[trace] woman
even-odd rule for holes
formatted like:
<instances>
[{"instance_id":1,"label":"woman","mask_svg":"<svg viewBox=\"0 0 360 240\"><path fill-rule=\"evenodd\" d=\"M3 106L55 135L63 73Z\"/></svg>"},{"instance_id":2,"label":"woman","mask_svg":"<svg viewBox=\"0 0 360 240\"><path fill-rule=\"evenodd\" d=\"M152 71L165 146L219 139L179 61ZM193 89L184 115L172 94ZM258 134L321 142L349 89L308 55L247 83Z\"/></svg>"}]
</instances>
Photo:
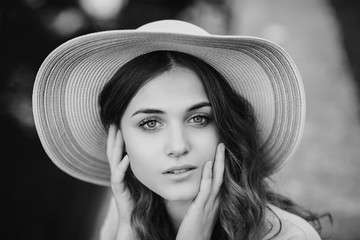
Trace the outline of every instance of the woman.
<instances>
[{"instance_id":1,"label":"woman","mask_svg":"<svg viewBox=\"0 0 360 240\"><path fill-rule=\"evenodd\" d=\"M302 83L294 63L283 49L263 39L240 37L212 36L196 26L184 22L167 20L148 24L136 30L111 31L84 36L66 43L57 49L46 59L39 72L34 89L34 114L40 138L50 158L62 169L74 177L93 183L112 186L114 201L100 235L105 239L321 239L305 218L317 226L318 218L313 214L303 211L289 200L271 191L267 185L267 180L295 150L299 142L303 129L305 109ZM105 151L105 137L108 143Z\"/></svg>"}]
</instances>

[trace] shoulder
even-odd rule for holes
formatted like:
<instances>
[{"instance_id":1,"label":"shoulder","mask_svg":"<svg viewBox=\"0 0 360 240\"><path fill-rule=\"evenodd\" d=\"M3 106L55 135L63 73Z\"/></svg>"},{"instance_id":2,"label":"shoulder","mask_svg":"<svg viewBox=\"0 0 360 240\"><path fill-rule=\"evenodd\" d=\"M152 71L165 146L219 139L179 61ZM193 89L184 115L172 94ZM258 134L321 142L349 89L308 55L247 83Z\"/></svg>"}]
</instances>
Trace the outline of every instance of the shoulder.
<instances>
[{"instance_id":1,"label":"shoulder","mask_svg":"<svg viewBox=\"0 0 360 240\"><path fill-rule=\"evenodd\" d=\"M296 215L279 208L273 205L268 205L268 209L265 215L266 225L267 232L263 239L264 240L270 239L275 240L321 240L320 236L315 230L307 221L300 217Z\"/></svg>"}]
</instances>

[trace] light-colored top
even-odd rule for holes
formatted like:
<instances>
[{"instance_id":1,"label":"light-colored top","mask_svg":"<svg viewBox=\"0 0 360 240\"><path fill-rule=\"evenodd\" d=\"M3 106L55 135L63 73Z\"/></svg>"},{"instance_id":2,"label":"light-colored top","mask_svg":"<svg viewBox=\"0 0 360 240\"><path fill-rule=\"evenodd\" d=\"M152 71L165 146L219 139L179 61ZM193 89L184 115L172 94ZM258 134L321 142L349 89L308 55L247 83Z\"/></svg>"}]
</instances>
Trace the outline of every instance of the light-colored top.
<instances>
[{"instance_id":1,"label":"light-colored top","mask_svg":"<svg viewBox=\"0 0 360 240\"><path fill-rule=\"evenodd\" d=\"M320 236L310 224L305 220L298 216L283 210L273 205L269 205L273 212L268 210L265 217L267 221L267 226L269 230L272 224L271 230L264 236L263 240L321 240Z\"/></svg>"}]
</instances>

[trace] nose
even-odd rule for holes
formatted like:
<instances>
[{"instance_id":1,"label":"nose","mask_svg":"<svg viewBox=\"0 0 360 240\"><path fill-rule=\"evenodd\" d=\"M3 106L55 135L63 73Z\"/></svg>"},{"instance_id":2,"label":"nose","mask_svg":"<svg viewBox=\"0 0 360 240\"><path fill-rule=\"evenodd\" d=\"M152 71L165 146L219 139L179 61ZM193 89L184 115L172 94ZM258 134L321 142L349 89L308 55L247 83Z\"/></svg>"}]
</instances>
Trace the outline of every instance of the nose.
<instances>
[{"instance_id":1,"label":"nose","mask_svg":"<svg viewBox=\"0 0 360 240\"><path fill-rule=\"evenodd\" d=\"M178 158L185 155L189 153L190 149L190 144L188 140L186 132L182 127L178 126L177 127L173 127L169 129L167 142L166 144L165 151L168 156L174 158Z\"/></svg>"}]
</instances>

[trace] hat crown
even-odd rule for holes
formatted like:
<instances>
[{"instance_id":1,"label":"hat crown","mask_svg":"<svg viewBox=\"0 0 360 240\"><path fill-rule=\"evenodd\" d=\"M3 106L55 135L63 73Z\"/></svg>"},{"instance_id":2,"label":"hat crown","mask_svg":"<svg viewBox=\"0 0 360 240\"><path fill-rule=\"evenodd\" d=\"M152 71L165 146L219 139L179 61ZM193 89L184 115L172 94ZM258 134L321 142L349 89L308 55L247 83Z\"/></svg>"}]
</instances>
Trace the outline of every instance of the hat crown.
<instances>
[{"instance_id":1,"label":"hat crown","mask_svg":"<svg viewBox=\"0 0 360 240\"><path fill-rule=\"evenodd\" d=\"M137 30L147 32L156 32L175 33L181 34L198 35L210 35L208 32L201 28L193 24L186 22L178 20L159 20L161 21L157 21L146 24L138 28Z\"/></svg>"}]
</instances>

